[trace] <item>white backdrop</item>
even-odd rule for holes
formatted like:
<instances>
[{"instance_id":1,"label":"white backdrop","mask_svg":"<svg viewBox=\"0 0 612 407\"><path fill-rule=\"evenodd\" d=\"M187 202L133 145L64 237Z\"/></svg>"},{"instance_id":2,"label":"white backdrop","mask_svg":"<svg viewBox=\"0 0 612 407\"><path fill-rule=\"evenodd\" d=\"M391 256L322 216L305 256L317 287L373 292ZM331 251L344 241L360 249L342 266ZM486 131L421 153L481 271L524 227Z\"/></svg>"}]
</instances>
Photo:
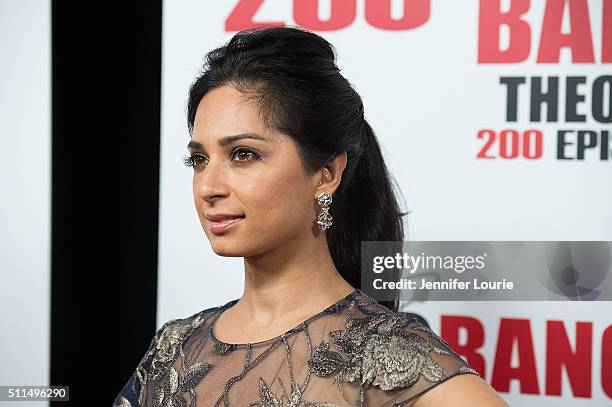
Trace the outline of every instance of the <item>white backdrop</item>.
<instances>
[{"instance_id":1,"label":"white backdrop","mask_svg":"<svg viewBox=\"0 0 612 407\"><path fill-rule=\"evenodd\" d=\"M557 130L612 130L610 123L597 123L590 113L593 81L599 76L612 74L612 60L602 64L604 46L612 48L612 38L602 41L603 0L572 1L572 6L588 5L589 17L581 19L580 7L571 9L583 32L590 22L595 63L574 62L569 48L561 48L559 63L537 63L537 54L546 1L501 1L501 12L515 9L522 3L532 6L522 17L530 27L529 54L524 61L512 63L478 63L479 31L479 8L496 3L489 1L431 1L431 13L425 24L410 30L387 30L371 26L364 17L365 0L357 0L355 22L335 31L317 31L337 48L341 70L363 97L366 117L379 138L386 159L405 196L409 211L406 240L612 240L612 160L598 160L599 149L587 150L584 160L560 160L556 158ZM242 258L224 258L214 255L202 230L193 205L190 170L181 165L188 138L185 112L188 88L201 67L206 52L226 42L235 32L225 30L225 22L240 2L165 1L163 13L162 144L161 170L158 327L171 318L185 317L205 308L220 305L241 295L243 280ZM526 303L480 304L442 302L413 305L405 308L423 313L437 330L442 315L469 315L483 322L486 340L482 350L487 363L486 380L490 380L498 327L502 317L527 318L532 325L540 395L521 394L517 381L513 381L508 393L501 393L512 405L535 406L545 400L559 406L609 405L612 391L607 396L602 389L600 368L602 331L611 324L610 303ZM575 397L564 374L562 396L545 396L545 344L543 337L547 320L564 319L570 340L576 320L593 322L591 397ZM519 89L517 123L506 119L506 87L499 84L501 76L559 76L559 119L552 122L529 122L529 84ZM544 136L541 159L480 159L476 156L485 143L476 134L483 129L540 130ZM577 112L587 115L584 123L565 122L565 77L584 76L587 83L578 87L578 93L585 94L585 102L578 104ZM256 22L280 21L293 26L295 12L292 1L264 0L252 19ZM501 27L500 49L510 46L517 37L506 27ZM318 2L320 20L328 20L331 0ZM403 1L391 1L391 18L403 16ZM565 7L561 33L576 31ZM609 98L603 101L604 111L612 102ZM483 41L491 37L484 32ZM604 33L612 37L612 29Z\"/></svg>"},{"instance_id":2,"label":"white backdrop","mask_svg":"<svg viewBox=\"0 0 612 407\"><path fill-rule=\"evenodd\" d=\"M3 294L0 298L0 314L2 329L0 336L0 352L2 359L0 366L0 385L49 385L50 317L50 246L51 198L51 3L45 0L12 1L2 0L0 4L0 52L2 59L0 70L3 85L0 94L0 114L2 145L0 149L0 244L2 251L0 258L0 284ZM49 402L29 401L29 406L46 406Z\"/></svg>"}]
</instances>

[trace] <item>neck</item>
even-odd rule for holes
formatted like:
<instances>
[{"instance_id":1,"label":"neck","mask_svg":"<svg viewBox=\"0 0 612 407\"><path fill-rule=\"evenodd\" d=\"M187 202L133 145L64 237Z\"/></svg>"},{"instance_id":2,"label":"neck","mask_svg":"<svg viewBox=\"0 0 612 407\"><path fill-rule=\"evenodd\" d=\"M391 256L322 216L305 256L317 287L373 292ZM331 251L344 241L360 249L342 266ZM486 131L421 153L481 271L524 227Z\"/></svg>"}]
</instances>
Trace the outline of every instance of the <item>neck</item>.
<instances>
[{"instance_id":1,"label":"neck","mask_svg":"<svg viewBox=\"0 0 612 407\"><path fill-rule=\"evenodd\" d=\"M317 313L355 290L340 274L333 263L324 234L320 233L317 238L310 237L290 241L260 256L245 257L245 282L243 294L234 307L234 312L238 312L245 317L265 323L269 323L290 316L308 316Z\"/></svg>"}]
</instances>

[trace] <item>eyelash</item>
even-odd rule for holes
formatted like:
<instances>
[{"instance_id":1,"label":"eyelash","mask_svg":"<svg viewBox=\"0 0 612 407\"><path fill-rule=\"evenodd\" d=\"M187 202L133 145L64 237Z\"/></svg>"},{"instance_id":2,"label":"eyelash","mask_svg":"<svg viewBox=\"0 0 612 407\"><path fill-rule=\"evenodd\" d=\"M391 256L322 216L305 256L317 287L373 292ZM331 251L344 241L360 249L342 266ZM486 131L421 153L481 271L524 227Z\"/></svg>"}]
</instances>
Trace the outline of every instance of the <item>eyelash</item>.
<instances>
[{"instance_id":1,"label":"eyelash","mask_svg":"<svg viewBox=\"0 0 612 407\"><path fill-rule=\"evenodd\" d=\"M195 168L204 165L196 163L196 160L202 158L207 158L201 154L192 154L183 158L183 162L185 166ZM255 151L251 149L245 148L237 148L231 152L230 157L233 157L235 154L244 152L245 153L251 153L254 159L258 159L262 156ZM251 159L239 161L237 162L241 163L251 161Z\"/></svg>"}]
</instances>

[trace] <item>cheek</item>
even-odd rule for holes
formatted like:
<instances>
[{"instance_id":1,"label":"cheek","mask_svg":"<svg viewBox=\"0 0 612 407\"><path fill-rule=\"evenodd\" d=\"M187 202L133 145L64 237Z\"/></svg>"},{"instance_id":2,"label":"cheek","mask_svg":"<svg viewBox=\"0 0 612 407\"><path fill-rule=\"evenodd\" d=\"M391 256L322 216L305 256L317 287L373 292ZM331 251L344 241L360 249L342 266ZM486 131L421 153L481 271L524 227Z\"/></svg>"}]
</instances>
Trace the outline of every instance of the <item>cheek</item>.
<instances>
[{"instance_id":1,"label":"cheek","mask_svg":"<svg viewBox=\"0 0 612 407\"><path fill-rule=\"evenodd\" d=\"M304 227L304 224L311 216L314 220L314 214L312 210L312 203L307 195L304 181L296 176L286 173L273 178L267 177L256 180L249 180L241 185L240 199L244 206L247 214L259 224L274 224L283 223L288 227Z\"/></svg>"}]
</instances>

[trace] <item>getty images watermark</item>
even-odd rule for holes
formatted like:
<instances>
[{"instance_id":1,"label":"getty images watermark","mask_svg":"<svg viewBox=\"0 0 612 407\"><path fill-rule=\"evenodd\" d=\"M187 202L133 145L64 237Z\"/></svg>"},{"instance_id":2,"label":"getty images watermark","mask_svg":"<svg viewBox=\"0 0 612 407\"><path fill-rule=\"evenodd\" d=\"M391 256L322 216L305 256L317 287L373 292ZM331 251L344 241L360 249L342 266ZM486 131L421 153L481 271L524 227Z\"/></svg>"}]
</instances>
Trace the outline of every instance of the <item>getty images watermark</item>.
<instances>
[{"instance_id":1,"label":"getty images watermark","mask_svg":"<svg viewBox=\"0 0 612 407\"><path fill-rule=\"evenodd\" d=\"M415 241L411 242L389 241L363 241L361 249L361 289L376 300L392 300L399 289L401 300L494 301L612 301L612 242L592 241L567 242L519 241Z\"/></svg>"}]
</instances>

